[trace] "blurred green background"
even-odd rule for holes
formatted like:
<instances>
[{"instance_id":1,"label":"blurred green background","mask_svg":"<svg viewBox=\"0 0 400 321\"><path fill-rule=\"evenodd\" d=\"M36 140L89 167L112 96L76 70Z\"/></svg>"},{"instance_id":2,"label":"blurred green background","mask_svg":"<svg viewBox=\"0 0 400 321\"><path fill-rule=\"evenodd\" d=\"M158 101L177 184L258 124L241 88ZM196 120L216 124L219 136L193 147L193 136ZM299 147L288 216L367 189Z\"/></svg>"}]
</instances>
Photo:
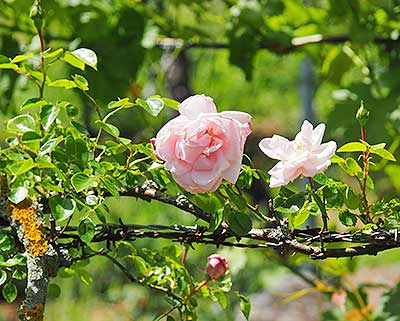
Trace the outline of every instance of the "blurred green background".
<instances>
[{"instance_id":1,"label":"blurred green background","mask_svg":"<svg viewBox=\"0 0 400 321\"><path fill-rule=\"evenodd\" d=\"M399 105L400 69L399 48L400 22L400 2L393 0L215 0L211 1L165 0L43 0L46 16L44 35L47 49L62 47L69 50L84 47L94 50L99 58L98 72L87 70L82 74L90 80L92 94L105 109L108 102L119 97L146 97L157 93L180 101L196 92L212 96L219 110L237 110L250 113L253 117L253 133L245 148L257 168L269 169L274 164L257 149L260 139L276 133L293 138L305 116L314 123L327 122L326 140L335 139L339 144L359 139L358 126L354 117L361 99L372 113L367 128L367 140L371 143L387 142L392 152L398 155L400 112ZM95 258L88 267L95 281L89 286L82 284L76 277L56 280L61 288L61 297L49 300L46 310L46 320L150 320L169 306L161 296L128 283L118 271L102 258ZM276 262L272 252L258 250L216 249L211 246L198 245L195 252L190 250L187 263L200 282L204 276L203 268L208 255L216 251L225 255L231 261L234 289L252 295L286 277L290 271ZM26 52L39 50L39 43L29 16L31 0L0 0L0 53L9 57ZM194 224L193 219L167 206L122 198L109 203L114 222L121 218L125 223ZM0 69L0 139L4 139L5 119L17 114L23 101L36 95L37 89L23 77ZM165 122L175 114L165 109L157 119L137 109L129 109L112 120L121 128L122 136L132 138L137 142L149 140ZM318 264L318 272L331 274L332 270L354 271L357 266L395 264L400 256L393 251L378 258L342 259ZM86 99L78 93L56 88L45 92L49 100L68 99L79 108L82 122L91 130L95 131L94 112ZM400 165L388 165L383 173L379 163L373 175L378 189L372 199L398 192L400 188ZM199 320L235 320L236 309L221 311L219 306L203 302L199 312ZM64 64L55 63L49 75L53 80L75 72ZM253 199L265 207L269 191L263 186L257 186L253 192ZM166 247L169 242L156 240L137 240L136 247ZM0 307L0 320L6 320L6 313Z\"/></svg>"}]
</instances>

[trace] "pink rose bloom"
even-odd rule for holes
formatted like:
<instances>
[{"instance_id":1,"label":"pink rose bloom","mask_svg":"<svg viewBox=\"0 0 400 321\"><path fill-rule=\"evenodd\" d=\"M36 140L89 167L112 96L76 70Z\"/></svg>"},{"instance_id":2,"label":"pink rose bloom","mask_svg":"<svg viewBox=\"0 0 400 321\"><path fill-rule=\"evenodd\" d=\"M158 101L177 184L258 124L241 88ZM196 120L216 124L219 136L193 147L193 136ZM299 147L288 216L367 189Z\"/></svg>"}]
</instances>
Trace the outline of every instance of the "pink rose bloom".
<instances>
[{"instance_id":1,"label":"pink rose bloom","mask_svg":"<svg viewBox=\"0 0 400 321\"><path fill-rule=\"evenodd\" d=\"M336 142L332 141L321 144L325 128L325 124L319 124L314 130L311 123L305 120L302 125L301 130L296 136L292 142L282 136L276 135L271 138L264 138L259 144L260 149L269 157L280 161L268 172L271 176L270 183L270 187L276 187L285 185L292 181L301 175L305 177L311 177L326 170L331 163L330 159L334 154L337 147Z\"/></svg>"},{"instance_id":2,"label":"pink rose bloom","mask_svg":"<svg viewBox=\"0 0 400 321\"><path fill-rule=\"evenodd\" d=\"M215 254L208 256L208 262L206 267L206 271L209 276L213 279L215 280L220 278L224 276L226 273L229 266L228 261L223 257L219 255Z\"/></svg>"},{"instance_id":3,"label":"pink rose bloom","mask_svg":"<svg viewBox=\"0 0 400 321\"><path fill-rule=\"evenodd\" d=\"M194 193L215 191L221 183L223 178L234 184L238 178L241 166L244 145L247 137L251 132L251 116L247 113L232 111L218 113L212 99L204 95L196 95L188 98L179 105L180 115L170 121L161 128L155 139L154 144L157 157L165 161L165 168L171 172L176 182L187 191Z\"/></svg>"}]
</instances>

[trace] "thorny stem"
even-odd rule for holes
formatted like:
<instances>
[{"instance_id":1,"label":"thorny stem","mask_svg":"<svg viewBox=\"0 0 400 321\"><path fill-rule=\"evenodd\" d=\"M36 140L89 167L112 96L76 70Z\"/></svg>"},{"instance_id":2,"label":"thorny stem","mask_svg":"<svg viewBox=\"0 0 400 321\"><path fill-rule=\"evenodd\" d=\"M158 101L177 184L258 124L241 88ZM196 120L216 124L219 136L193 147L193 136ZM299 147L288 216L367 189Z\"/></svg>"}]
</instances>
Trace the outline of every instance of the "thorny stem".
<instances>
[{"instance_id":1,"label":"thorny stem","mask_svg":"<svg viewBox=\"0 0 400 321\"><path fill-rule=\"evenodd\" d=\"M43 76L43 79L41 84L39 84L39 89L40 93L39 97L40 99L43 98L44 93L44 89L46 80L46 74L44 58L44 42L41 28L37 28L37 31L40 43L40 68L42 72Z\"/></svg>"},{"instance_id":2,"label":"thorny stem","mask_svg":"<svg viewBox=\"0 0 400 321\"><path fill-rule=\"evenodd\" d=\"M316 188L313 180L312 177L307 177L308 182L310 186L313 191L316 191Z\"/></svg>"},{"instance_id":3,"label":"thorny stem","mask_svg":"<svg viewBox=\"0 0 400 321\"><path fill-rule=\"evenodd\" d=\"M95 110L98 117L100 121L103 121L103 118L100 112L100 107L94 98L85 91L82 91L82 92L90 101L95 107ZM96 138L95 142L96 146L100 139L102 131L102 127L100 127Z\"/></svg>"},{"instance_id":4,"label":"thorny stem","mask_svg":"<svg viewBox=\"0 0 400 321\"><path fill-rule=\"evenodd\" d=\"M72 219L72 217L71 215L68 219L67 223L65 225L60 231L58 234L58 235L54 235L52 239L53 243L54 242L60 237L58 236L63 234L68 227Z\"/></svg>"},{"instance_id":5,"label":"thorny stem","mask_svg":"<svg viewBox=\"0 0 400 321\"><path fill-rule=\"evenodd\" d=\"M92 102L95 107L95 110L100 120L102 121L103 119L100 112L100 107L93 97L89 95L86 91L82 91L85 96Z\"/></svg>"},{"instance_id":6,"label":"thorny stem","mask_svg":"<svg viewBox=\"0 0 400 321\"><path fill-rule=\"evenodd\" d=\"M186 246L185 246L182 259L181 263L184 264L186 260L188 251L189 248Z\"/></svg>"},{"instance_id":7,"label":"thorny stem","mask_svg":"<svg viewBox=\"0 0 400 321\"><path fill-rule=\"evenodd\" d=\"M309 185L310 185L311 189L311 194L317 204L317 205L321 212L323 224L323 226L321 230L321 232L327 231L328 229L328 217L327 212L325 206L325 204L317 194L317 189L312 178L313 177L307 177Z\"/></svg>"},{"instance_id":8,"label":"thorny stem","mask_svg":"<svg viewBox=\"0 0 400 321\"><path fill-rule=\"evenodd\" d=\"M166 312L161 315L154 320L154 321L158 321L163 319L163 318L167 316L176 309L180 308L183 304L188 301L204 286L208 284L209 280L207 279L203 281L189 294L190 295L183 300L185 301L179 302L171 308Z\"/></svg>"},{"instance_id":9,"label":"thorny stem","mask_svg":"<svg viewBox=\"0 0 400 321\"><path fill-rule=\"evenodd\" d=\"M206 279L200 283L193 291L186 300L188 300L192 297L203 287L208 284L209 280L207 279Z\"/></svg>"},{"instance_id":10,"label":"thorny stem","mask_svg":"<svg viewBox=\"0 0 400 321\"><path fill-rule=\"evenodd\" d=\"M364 151L362 155L363 161L363 177L361 186L362 198L363 203L365 211L367 221L371 221L369 209L369 204L366 195L366 190L367 180L369 169L369 160L370 148L368 147L366 151ZM361 140L366 143L366 138L365 127L361 126Z\"/></svg>"},{"instance_id":11,"label":"thorny stem","mask_svg":"<svg viewBox=\"0 0 400 321\"><path fill-rule=\"evenodd\" d=\"M164 293L176 300L180 302L184 301L183 300L182 298L168 290L159 286L150 284L144 284L139 280L129 273L127 269L116 259L110 255L104 252L99 253L99 254L109 259L114 265L118 267L125 276L133 283L141 284L142 285L146 285L150 288Z\"/></svg>"},{"instance_id":12,"label":"thorny stem","mask_svg":"<svg viewBox=\"0 0 400 321\"><path fill-rule=\"evenodd\" d=\"M180 302L178 303L171 308L166 312L161 315L154 320L154 321L158 321L163 319L163 318L167 316L176 309L180 307L181 305L182 307L182 302Z\"/></svg>"}]
</instances>

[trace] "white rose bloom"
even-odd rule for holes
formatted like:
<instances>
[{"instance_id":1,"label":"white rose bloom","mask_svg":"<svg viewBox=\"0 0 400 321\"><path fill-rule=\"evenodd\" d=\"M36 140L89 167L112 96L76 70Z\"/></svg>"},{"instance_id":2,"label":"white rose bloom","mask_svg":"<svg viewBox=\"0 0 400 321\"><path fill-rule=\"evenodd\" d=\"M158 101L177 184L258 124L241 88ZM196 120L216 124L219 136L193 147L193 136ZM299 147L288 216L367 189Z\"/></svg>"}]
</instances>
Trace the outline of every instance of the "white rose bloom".
<instances>
[{"instance_id":1,"label":"white rose bloom","mask_svg":"<svg viewBox=\"0 0 400 321\"><path fill-rule=\"evenodd\" d=\"M271 176L270 183L270 187L278 187L287 184L300 176L311 177L326 170L331 163L330 159L334 154L337 147L336 142L332 141L321 144L325 128L325 124L320 124L314 129L311 123L305 120L302 125L301 130L296 136L292 142L281 136L275 135L271 138L264 138L259 144L260 149L269 157L280 161L268 172Z\"/></svg>"}]
</instances>

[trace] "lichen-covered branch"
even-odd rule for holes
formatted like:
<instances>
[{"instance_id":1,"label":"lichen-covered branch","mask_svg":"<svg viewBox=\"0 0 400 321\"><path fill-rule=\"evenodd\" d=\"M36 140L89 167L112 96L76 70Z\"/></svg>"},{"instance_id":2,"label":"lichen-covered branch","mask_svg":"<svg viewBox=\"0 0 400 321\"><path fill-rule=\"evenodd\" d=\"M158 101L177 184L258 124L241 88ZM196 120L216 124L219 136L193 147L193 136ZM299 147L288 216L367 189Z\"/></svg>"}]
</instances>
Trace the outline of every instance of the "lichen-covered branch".
<instances>
[{"instance_id":1,"label":"lichen-covered branch","mask_svg":"<svg viewBox=\"0 0 400 321\"><path fill-rule=\"evenodd\" d=\"M38 214L37 207L31 200L27 199L17 205L7 201L7 214L10 220L11 225L16 232L20 241L25 246L25 254L27 258L27 285L25 291L25 297L19 311L19 316L21 320L39 321L43 320L43 314L46 301L48 284L50 277L55 276L58 270L61 265L67 265L68 255L65 250L58 251L46 240L46 230Z\"/></svg>"}]
</instances>

